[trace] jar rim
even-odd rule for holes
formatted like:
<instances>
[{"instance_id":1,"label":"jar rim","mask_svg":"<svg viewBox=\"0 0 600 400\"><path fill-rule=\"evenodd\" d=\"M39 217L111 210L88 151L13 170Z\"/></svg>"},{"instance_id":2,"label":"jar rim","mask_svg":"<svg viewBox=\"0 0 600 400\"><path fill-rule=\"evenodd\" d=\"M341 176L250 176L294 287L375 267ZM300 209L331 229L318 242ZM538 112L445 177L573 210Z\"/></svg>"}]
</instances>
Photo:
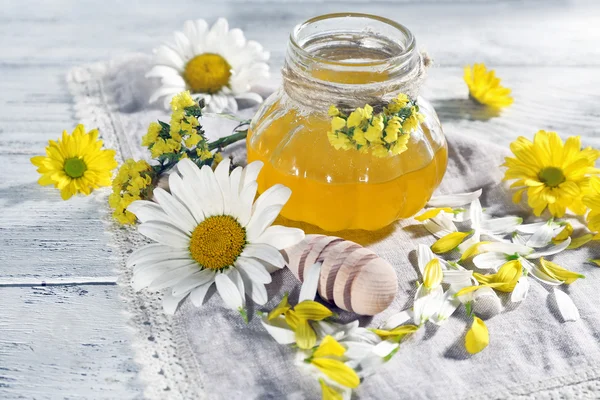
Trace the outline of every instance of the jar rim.
<instances>
[{"instance_id":1,"label":"jar rim","mask_svg":"<svg viewBox=\"0 0 600 400\"><path fill-rule=\"evenodd\" d=\"M289 38L292 48L304 57L309 57L315 61L323 63L344 66L375 66L393 63L413 54L416 47L416 42L413 34L406 26L387 18L371 14L350 12L343 13L331 13L318 16L309 19L295 26ZM401 52L392 56L380 59L360 62L355 62L343 60L334 60L321 56L313 54L300 45L297 40L299 33L308 26L317 22L336 18L363 18L377 21L388 25L400 31L406 38L406 42Z\"/></svg>"}]
</instances>

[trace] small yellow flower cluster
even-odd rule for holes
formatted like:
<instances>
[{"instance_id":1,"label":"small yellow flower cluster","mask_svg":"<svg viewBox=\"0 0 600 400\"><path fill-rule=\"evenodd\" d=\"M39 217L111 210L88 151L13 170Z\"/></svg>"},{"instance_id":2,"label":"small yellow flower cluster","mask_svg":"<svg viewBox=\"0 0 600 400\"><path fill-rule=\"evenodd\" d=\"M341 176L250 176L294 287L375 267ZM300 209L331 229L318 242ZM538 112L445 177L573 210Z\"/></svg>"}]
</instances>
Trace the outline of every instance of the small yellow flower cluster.
<instances>
[{"instance_id":1,"label":"small yellow flower cluster","mask_svg":"<svg viewBox=\"0 0 600 400\"><path fill-rule=\"evenodd\" d=\"M172 113L169 125L162 123L152 122L149 126L147 133L142 139L142 145L147 146L151 153L152 157L161 161L168 160L172 162L176 162L183 158L197 158L202 161L211 160L215 155L209 150L208 143L204 137L202 128L199 121L199 117L201 117L201 108L191 96L188 90L175 96L171 102Z\"/></svg>"},{"instance_id":2,"label":"small yellow flower cluster","mask_svg":"<svg viewBox=\"0 0 600 400\"><path fill-rule=\"evenodd\" d=\"M401 93L395 98L379 113L373 115L373 107L367 104L362 108L357 108L347 116L332 104L328 113L331 118L331 129L328 133L328 138L332 146L338 150L358 149L362 153L370 153L377 157L386 157L400 154L407 150L407 144L411 134L423 119L415 102L410 100L407 95Z\"/></svg>"},{"instance_id":3,"label":"small yellow flower cluster","mask_svg":"<svg viewBox=\"0 0 600 400\"><path fill-rule=\"evenodd\" d=\"M155 173L151 166L145 161L135 161L129 158L120 168L112 184L113 191L108 200L110 206L114 209L113 216L117 221L123 224L133 224L136 218L135 215L125 209L134 201L147 198L153 186L152 184L155 177Z\"/></svg>"}]
</instances>

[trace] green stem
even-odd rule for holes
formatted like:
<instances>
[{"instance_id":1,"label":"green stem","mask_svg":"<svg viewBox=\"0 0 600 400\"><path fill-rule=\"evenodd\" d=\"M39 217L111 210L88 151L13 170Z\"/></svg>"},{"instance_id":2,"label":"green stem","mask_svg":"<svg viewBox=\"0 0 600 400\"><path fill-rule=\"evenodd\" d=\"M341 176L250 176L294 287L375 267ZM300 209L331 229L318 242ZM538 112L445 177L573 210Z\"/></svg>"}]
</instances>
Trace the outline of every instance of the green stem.
<instances>
[{"instance_id":1,"label":"green stem","mask_svg":"<svg viewBox=\"0 0 600 400\"><path fill-rule=\"evenodd\" d=\"M244 131L239 131L233 134L219 139L215 141L209 143L208 146L209 150L211 150L223 148L238 141L246 139L249 130L242 130Z\"/></svg>"}]
</instances>

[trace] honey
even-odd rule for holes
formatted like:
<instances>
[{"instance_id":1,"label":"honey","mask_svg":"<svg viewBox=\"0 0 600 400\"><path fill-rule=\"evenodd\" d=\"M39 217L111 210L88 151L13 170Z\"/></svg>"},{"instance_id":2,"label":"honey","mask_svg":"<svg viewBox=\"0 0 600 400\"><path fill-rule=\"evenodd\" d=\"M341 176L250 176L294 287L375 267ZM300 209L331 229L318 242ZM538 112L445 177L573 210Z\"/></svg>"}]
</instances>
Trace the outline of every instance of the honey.
<instances>
[{"instance_id":1,"label":"honey","mask_svg":"<svg viewBox=\"0 0 600 400\"><path fill-rule=\"evenodd\" d=\"M331 118L327 114L328 105L359 107L364 106L354 94L365 88L371 99L389 95L388 90L410 74L422 67L422 60L415 49L413 36L403 26L381 18L363 15L332 14L308 21L293 32L284 70L284 86L266 101L252 122L247 140L248 162L259 160L265 164L258 178L258 191L262 192L276 184L282 184L292 189L292 195L280 214L287 218L310 223L328 231L351 229L378 230L399 219L413 216L424 206L443 177L447 162L447 146L434 108L424 99L418 98L419 112L425 117L419 127L412 132L405 152L382 158L353 148L347 150L335 149L328 140L327 133L331 128ZM330 35L334 28L339 30L340 24L346 23L351 34ZM376 29L398 37L371 36ZM377 49L356 46L360 43L375 43ZM372 31L359 30L366 23L375 27ZM328 94L332 86L336 89Z\"/></svg>"}]
</instances>

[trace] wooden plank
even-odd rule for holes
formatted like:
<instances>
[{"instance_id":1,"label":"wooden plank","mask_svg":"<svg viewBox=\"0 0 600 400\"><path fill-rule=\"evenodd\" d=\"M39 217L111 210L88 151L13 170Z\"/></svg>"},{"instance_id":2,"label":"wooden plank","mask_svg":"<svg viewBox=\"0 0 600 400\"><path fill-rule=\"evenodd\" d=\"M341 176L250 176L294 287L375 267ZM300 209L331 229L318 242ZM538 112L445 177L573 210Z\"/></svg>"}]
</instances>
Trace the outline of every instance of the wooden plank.
<instances>
[{"instance_id":1,"label":"wooden plank","mask_svg":"<svg viewBox=\"0 0 600 400\"><path fill-rule=\"evenodd\" d=\"M0 397L4 399L65 399L69 398L124 399L136 398L141 392L140 383L136 380L138 368L130 358L122 355L131 353L130 337L125 329L126 317L121 311L122 305L118 297L118 286L106 286L0 287L1 310L0 317Z\"/></svg>"},{"instance_id":2,"label":"wooden plank","mask_svg":"<svg viewBox=\"0 0 600 400\"><path fill-rule=\"evenodd\" d=\"M600 64L600 32L596 27L600 22L600 4L591 2L583 4L559 1L537 2L514 2L424 3L398 3L394 2L374 3L311 2L297 1L279 5L275 2L253 3L246 5L216 1L203 1L200 10L196 0L184 0L177 3L148 1L142 6L134 2L105 1L93 7L84 2L75 2L64 7L56 7L56 3L29 4L32 0L21 2L9 2L0 19L0 35L3 39L3 63L7 66L18 67L29 64L56 65L77 64L93 60L105 59L134 50L148 51L163 39L169 39L172 30L179 29L185 19L201 17L212 21L222 15L230 20L231 25L245 30L248 37L259 41L269 50L282 49L293 26L312 16L341 11L351 11L381 14L405 24L415 33L419 43L445 65L462 65L477 59L493 65L587 66ZM282 53L275 52L272 57L276 64L280 62Z\"/></svg>"}]
</instances>

